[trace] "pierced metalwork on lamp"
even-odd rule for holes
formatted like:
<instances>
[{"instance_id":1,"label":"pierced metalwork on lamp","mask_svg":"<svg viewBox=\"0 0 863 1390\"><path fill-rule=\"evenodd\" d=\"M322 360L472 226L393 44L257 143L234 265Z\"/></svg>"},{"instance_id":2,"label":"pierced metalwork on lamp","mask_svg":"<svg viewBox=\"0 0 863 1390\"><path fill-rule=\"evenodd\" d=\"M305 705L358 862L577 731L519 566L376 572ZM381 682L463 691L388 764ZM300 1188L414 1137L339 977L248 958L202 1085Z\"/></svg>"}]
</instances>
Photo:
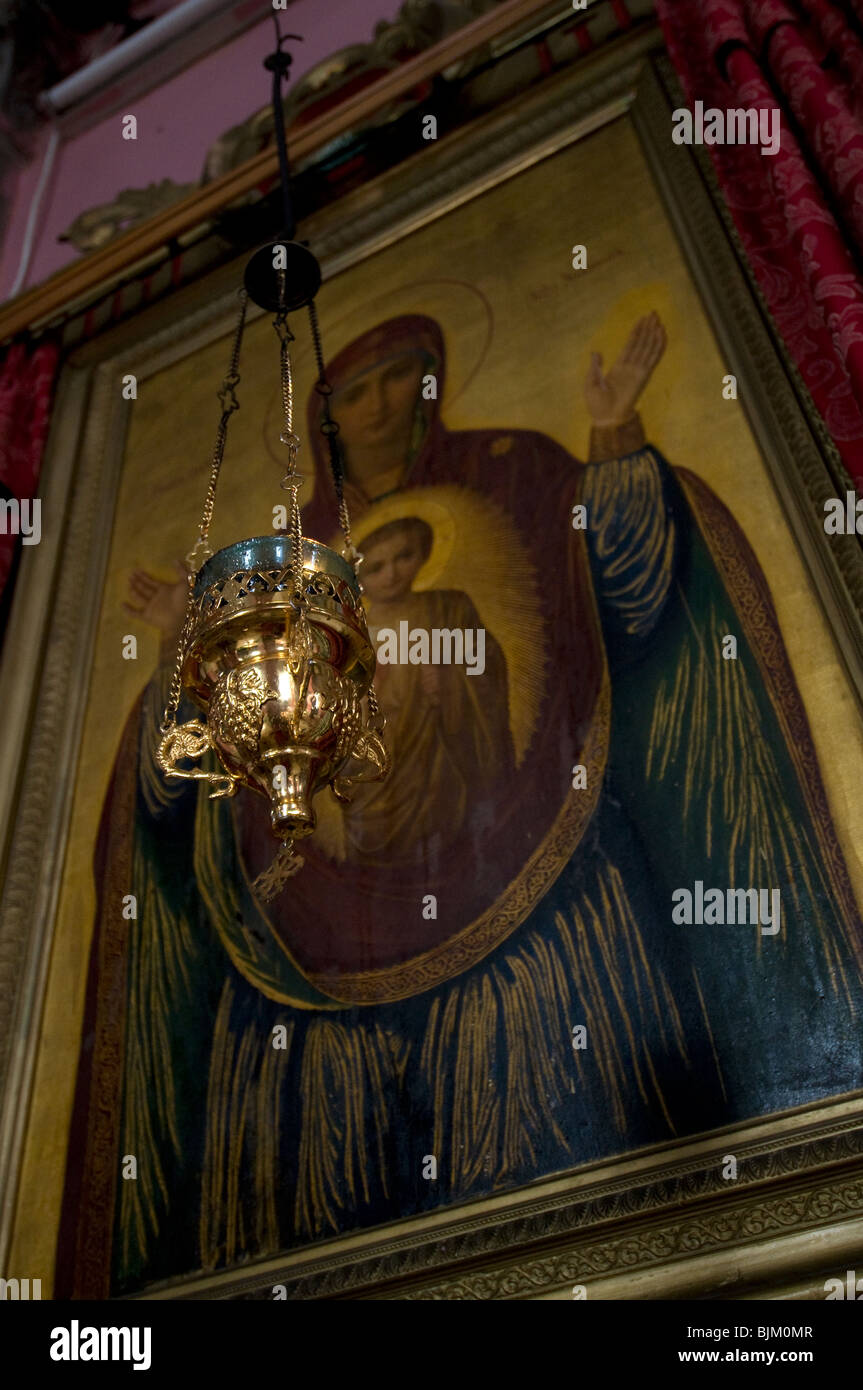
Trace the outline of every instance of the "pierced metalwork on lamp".
<instances>
[{"instance_id":1,"label":"pierced metalwork on lamp","mask_svg":"<svg viewBox=\"0 0 863 1390\"><path fill-rule=\"evenodd\" d=\"M208 782L211 797L233 796L242 785L269 798L272 829L281 846L271 867L252 885L263 898L273 897L303 864L294 844L314 832L314 796L328 785L340 800L350 800L353 785L385 776L390 762L381 736L384 726L372 686L375 664L356 568L362 559L353 545L343 487L343 472L313 299L322 277L311 251L295 241L283 129L280 140L285 196L286 236L255 253L248 265L228 372L219 395L222 410L198 539L188 557L189 598L157 754L164 776ZM279 341L285 471L280 487L290 494L288 535L265 535L239 541L213 554L208 539L230 416L238 408L239 360L249 296L275 314L274 325ZM288 312L307 306L323 407L322 433L327 441L344 541L343 555L302 534L298 494L305 480L296 467L301 442L294 432L294 400ZM274 104L281 113L280 84L290 63L281 50L268 65L274 70ZM206 716L177 724L180 697L183 690ZM222 770L181 765L214 753Z\"/></svg>"}]
</instances>

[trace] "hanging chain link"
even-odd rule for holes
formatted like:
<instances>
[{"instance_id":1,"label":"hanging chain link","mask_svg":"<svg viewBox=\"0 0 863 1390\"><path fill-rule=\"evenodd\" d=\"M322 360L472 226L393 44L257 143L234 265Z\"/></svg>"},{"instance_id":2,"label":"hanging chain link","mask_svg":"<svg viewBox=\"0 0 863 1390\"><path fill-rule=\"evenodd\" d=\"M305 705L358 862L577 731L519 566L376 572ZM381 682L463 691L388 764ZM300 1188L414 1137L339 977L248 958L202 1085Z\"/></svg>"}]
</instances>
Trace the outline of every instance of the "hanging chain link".
<instances>
[{"instance_id":1,"label":"hanging chain link","mask_svg":"<svg viewBox=\"0 0 863 1390\"><path fill-rule=\"evenodd\" d=\"M290 345L294 340L294 336L290 329L285 307L286 283L286 273L283 268L277 271L279 288L280 308L274 320L274 325L280 344L280 380L284 422L284 427L280 435L280 441L288 448L288 463L286 473L281 483L283 490L289 490L292 486L291 477L294 472L300 446L300 440L294 431L293 422L294 410L293 377L290 355Z\"/></svg>"},{"instance_id":2,"label":"hanging chain link","mask_svg":"<svg viewBox=\"0 0 863 1390\"><path fill-rule=\"evenodd\" d=\"M333 388L327 377L323 356L320 332L315 303L311 299L308 308L314 351L318 372L315 388L322 400L322 418L320 430L326 439L329 451L331 471L336 493L339 523L344 536L343 554L357 571L364 559L353 543L348 505L344 495L344 472L341 454L337 438L340 426L331 416L330 404Z\"/></svg>"},{"instance_id":3,"label":"hanging chain link","mask_svg":"<svg viewBox=\"0 0 863 1390\"><path fill-rule=\"evenodd\" d=\"M179 640L169 691L169 696L160 728L161 734L167 734L176 722L181 690L182 669L187 646L195 623L196 609L194 598L194 578L190 573L189 580L189 590L184 623Z\"/></svg>"},{"instance_id":4,"label":"hanging chain link","mask_svg":"<svg viewBox=\"0 0 863 1390\"><path fill-rule=\"evenodd\" d=\"M185 558L190 570L196 569L213 554L208 545L208 536L214 508L216 491L224 456L228 425L231 415L240 407L235 392L240 380L238 368L248 302L248 295L245 289L239 291L240 307L233 343L228 372L218 393L222 411L218 426L209 482L205 499L199 535L195 545Z\"/></svg>"},{"instance_id":5,"label":"hanging chain link","mask_svg":"<svg viewBox=\"0 0 863 1390\"><path fill-rule=\"evenodd\" d=\"M365 558L355 547L352 537L349 511L344 492L344 470L341 451L338 443L339 425L332 417L329 403L334 390L327 376L323 355L319 325L314 300L309 300L308 308L314 351L318 373L315 388L322 401L322 418L320 429L327 441L332 475L337 499L339 523L344 537L343 554L354 570L360 591L360 604L364 613L363 586L357 574ZM365 727L371 732L382 733L386 722L378 703L374 685L370 683L367 695L368 718Z\"/></svg>"},{"instance_id":6,"label":"hanging chain link","mask_svg":"<svg viewBox=\"0 0 863 1390\"><path fill-rule=\"evenodd\" d=\"M298 494L306 478L295 470L301 441L294 431L294 392L290 345L295 340L288 324L285 303L285 272L282 268L278 272L280 307L273 323L280 345L280 381L284 423L280 438L288 451L286 470L280 482L281 488L291 494L290 506L291 566L295 601L303 606L303 538Z\"/></svg>"},{"instance_id":7,"label":"hanging chain link","mask_svg":"<svg viewBox=\"0 0 863 1390\"><path fill-rule=\"evenodd\" d=\"M205 498L198 540L185 558L189 590L184 622L179 641L165 712L159 729L165 735L175 723L180 698L182 670L186 650L195 622L194 587L198 570L213 553L208 543L217 486L223 461L229 418L240 406L235 392L240 379L238 367L249 297L245 289L239 291L240 307L233 340L229 368L217 396L223 409L218 425L209 481Z\"/></svg>"}]
</instances>

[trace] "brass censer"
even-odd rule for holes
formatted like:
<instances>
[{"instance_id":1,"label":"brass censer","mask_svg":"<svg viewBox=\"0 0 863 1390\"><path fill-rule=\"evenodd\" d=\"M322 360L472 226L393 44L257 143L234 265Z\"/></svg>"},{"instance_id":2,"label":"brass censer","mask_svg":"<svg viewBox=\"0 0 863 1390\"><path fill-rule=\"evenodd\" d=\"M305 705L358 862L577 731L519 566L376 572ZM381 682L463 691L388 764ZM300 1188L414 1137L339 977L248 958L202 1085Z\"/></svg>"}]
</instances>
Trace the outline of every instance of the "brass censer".
<instances>
[{"instance_id":1,"label":"brass censer","mask_svg":"<svg viewBox=\"0 0 863 1390\"><path fill-rule=\"evenodd\" d=\"M277 54L266 62L272 68L287 235L256 252L247 266L229 370L219 395L222 411L198 540L188 557L189 598L156 755L165 777L201 780L211 784L210 797L234 796L242 785L269 798L272 829L281 846L272 865L252 886L265 900L274 897L303 863L294 844L315 830L314 796L328 785L338 798L349 800L352 784L385 777L389 759L381 736L384 725L372 684L376 664L356 570L362 559L351 540L337 427L329 412L330 386L326 377L314 301L322 277L318 263L308 248L294 240L280 90L291 60L280 48ZM239 360L248 299L275 313L274 325L280 342L280 374L287 466L280 486L290 494L287 534L272 534L239 541L213 553L208 538L230 416L238 408ZM295 469L300 442L293 429L294 400L288 313L303 306L308 308L323 407L322 431L327 439L344 541L342 554L302 535L298 494L304 479ZM177 715L182 690L202 710L202 717L178 724ZM214 752L222 770L182 766Z\"/></svg>"}]
</instances>

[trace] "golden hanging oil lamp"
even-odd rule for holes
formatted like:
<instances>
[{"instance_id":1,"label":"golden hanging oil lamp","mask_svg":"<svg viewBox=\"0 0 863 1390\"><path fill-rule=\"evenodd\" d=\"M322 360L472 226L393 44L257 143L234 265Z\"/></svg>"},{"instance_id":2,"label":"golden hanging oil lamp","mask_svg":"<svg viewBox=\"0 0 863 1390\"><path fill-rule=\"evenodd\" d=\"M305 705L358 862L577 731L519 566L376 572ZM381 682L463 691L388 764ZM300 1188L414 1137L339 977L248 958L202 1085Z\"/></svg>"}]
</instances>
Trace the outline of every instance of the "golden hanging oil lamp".
<instances>
[{"instance_id":1,"label":"golden hanging oil lamp","mask_svg":"<svg viewBox=\"0 0 863 1390\"><path fill-rule=\"evenodd\" d=\"M295 240L281 90L292 60L279 33L277 50L264 64L273 74L273 102L285 217L285 235L255 252L246 268L229 369L218 396L222 407L199 535L188 557L189 597L156 757L165 777L201 780L211 784L210 797L234 796L242 785L270 799L272 831L281 844L271 867L252 885L265 900L274 896L303 864L294 844L315 830L314 796L328 785L339 799L349 799L352 784L385 777L389 759L381 736L385 725L372 687L376 659L368 632L357 569L363 559L352 543L336 421L332 419L314 297L322 281L319 263L308 248ZM273 314L280 347L280 376L286 468L280 486L290 494L288 533L242 539L213 554L208 538L231 414L238 408L239 363L248 298ZM322 431L327 439L344 542L341 554L302 533L298 495L305 479L296 469L300 441L293 429L294 398L288 314L306 307L319 373L316 388L323 399ZM183 690L200 708L203 716L178 725L177 712ZM214 752L222 770L180 766Z\"/></svg>"}]
</instances>

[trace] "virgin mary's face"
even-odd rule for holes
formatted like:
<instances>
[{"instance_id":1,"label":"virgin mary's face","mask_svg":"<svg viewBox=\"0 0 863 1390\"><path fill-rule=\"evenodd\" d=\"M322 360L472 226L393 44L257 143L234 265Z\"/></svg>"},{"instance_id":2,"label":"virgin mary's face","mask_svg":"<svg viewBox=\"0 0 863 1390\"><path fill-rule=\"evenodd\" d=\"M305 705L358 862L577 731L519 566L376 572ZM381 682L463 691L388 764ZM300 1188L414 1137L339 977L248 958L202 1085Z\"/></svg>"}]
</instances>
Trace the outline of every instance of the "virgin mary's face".
<instances>
[{"instance_id":1,"label":"virgin mary's face","mask_svg":"<svg viewBox=\"0 0 863 1390\"><path fill-rule=\"evenodd\" d=\"M333 393L332 412L340 427L341 438L348 452L353 448L372 449L376 446L388 446L409 435L423 374L423 360L420 352L408 351L366 370Z\"/></svg>"}]
</instances>

